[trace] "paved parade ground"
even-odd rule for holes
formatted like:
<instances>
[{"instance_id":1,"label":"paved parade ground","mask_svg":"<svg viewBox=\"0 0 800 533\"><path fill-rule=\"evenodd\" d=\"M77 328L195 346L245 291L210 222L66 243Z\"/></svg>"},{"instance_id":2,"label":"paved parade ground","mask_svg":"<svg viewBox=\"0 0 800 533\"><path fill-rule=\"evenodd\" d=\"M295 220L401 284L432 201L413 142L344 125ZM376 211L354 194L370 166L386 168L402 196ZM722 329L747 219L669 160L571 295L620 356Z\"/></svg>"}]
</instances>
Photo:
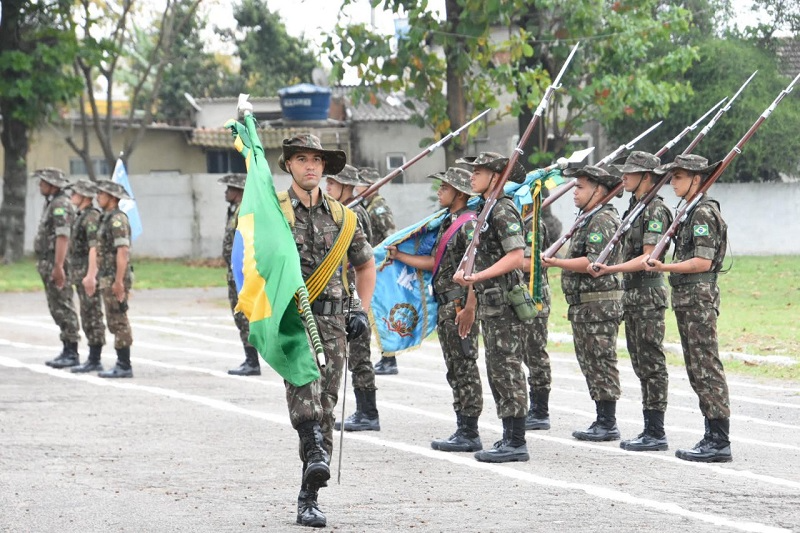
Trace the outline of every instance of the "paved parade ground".
<instances>
[{"instance_id":1,"label":"paved parade ground","mask_svg":"<svg viewBox=\"0 0 800 533\"><path fill-rule=\"evenodd\" d=\"M42 293L5 293L0 295L0 532L187 532L304 531L294 523L300 476L296 434L289 425L282 380L264 364L262 377L233 377L225 373L244 359L227 303L225 289L135 290L130 302L134 379L107 380L44 366L61 348ZM399 356L399 375L377 377L381 432L345 433L340 484L337 479L339 435L336 431L330 486L320 492L320 506L327 516L329 531L521 532L526 531L635 532L800 531L800 384L729 376L732 409L731 437L734 462L722 465L691 464L674 458L675 448L692 446L702 435L702 418L682 367L670 367L670 405L665 419L670 451L641 453L622 452L617 442L596 444L574 441L570 432L595 420L594 407L570 346L552 346L551 431L527 433L531 462L494 465L476 462L471 455L432 451L429 440L448 436L456 427L438 343L427 341L422 349ZM623 438L635 437L641 430L640 391L628 360L620 361L623 391L617 414ZM479 423L485 448L499 438L501 429L488 386L484 383L485 409ZM113 349L106 345L102 359L107 368L114 363ZM355 405L351 389L347 388L347 415ZM88 349L82 341L82 362Z\"/></svg>"}]
</instances>

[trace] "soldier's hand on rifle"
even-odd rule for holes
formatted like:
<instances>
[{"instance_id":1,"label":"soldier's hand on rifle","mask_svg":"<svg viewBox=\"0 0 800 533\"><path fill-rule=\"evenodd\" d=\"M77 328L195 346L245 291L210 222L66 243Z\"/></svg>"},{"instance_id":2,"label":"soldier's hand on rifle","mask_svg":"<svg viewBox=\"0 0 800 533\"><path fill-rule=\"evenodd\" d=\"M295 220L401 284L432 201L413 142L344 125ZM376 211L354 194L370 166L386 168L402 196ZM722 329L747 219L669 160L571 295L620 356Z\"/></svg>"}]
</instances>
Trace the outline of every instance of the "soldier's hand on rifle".
<instances>
[{"instance_id":1,"label":"soldier's hand on rifle","mask_svg":"<svg viewBox=\"0 0 800 533\"><path fill-rule=\"evenodd\" d=\"M592 277L596 278L601 276L606 275L611 273L609 268L607 265L600 263L592 263L587 267L587 271Z\"/></svg>"},{"instance_id":2,"label":"soldier's hand on rifle","mask_svg":"<svg viewBox=\"0 0 800 533\"><path fill-rule=\"evenodd\" d=\"M662 271L663 266L662 262L652 258L650 255L646 255L642 261L645 270L649 272L657 272Z\"/></svg>"},{"instance_id":3,"label":"soldier's hand on rifle","mask_svg":"<svg viewBox=\"0 0 800 533\"><path fill-rule=\"evenodd\" d=\"M476 272L469 276L464 276L464 270L460 269L454 274L453 279L454 282L463 287L469 286L477 281Z\"/></svg>"},{"instance_id":4,"label":"soldier's hand on rifle","mask_svg":"<svg viewBox=\"0 0 800 533\"><path fill-rule=\"evenodd\" d=\"M82 283L86 292L89 297L93 296L96 290L96 278L87 274L87 276L83 278Z\"/></svg>"},{"instance_id":5,"label":"soldier's hand on rifle","mask_svg":"<svg viewBox=\"0 0 800 533\"><path fill-rule=\"evenodd\" d=\"M557 258L555 256L551 257L546 257L543 253L541 256L541 266L546 267L544 268L556 267L555 263Z\"/></svg>"},{"instance_id":6,"label":"soldier's hand on rifle","mask_svg":"<svg viewBox=\"0 0 800 533\"><path fill-rule=\"evenodd\" d=\"M55 285L58 289L62 289L65 285L66 278L65 273L63 266L59 265L55 265L51 273L51 277Z\"/></svg>"},{"instance_id":7,"label":"soldier's hand on rifle","mask_svg":"<svg viewBox=\"0 0 800 533\"><path fill-rule=\"evenodd\" d=\"M358 310L351 312L346 325L347 340L350 341L363 335L369 328L369 322L367 314L363 311Z\"/></svg>"}]
</instances>

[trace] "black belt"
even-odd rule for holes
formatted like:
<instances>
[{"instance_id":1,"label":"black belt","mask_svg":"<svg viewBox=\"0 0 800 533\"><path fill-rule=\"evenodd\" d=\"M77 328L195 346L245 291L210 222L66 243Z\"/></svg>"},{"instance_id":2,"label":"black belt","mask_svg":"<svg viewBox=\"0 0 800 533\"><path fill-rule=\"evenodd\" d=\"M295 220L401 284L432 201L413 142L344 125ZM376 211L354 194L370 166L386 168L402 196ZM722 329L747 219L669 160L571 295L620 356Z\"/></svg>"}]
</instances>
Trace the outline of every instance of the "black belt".
<instances>
[{"instance_id":1,"label":"black belt","mask_svg":"<svg viewBox=\"0 0 800 533\"><path fill-rule=\"evenodd\" d=\"M455 300L464 298L466 294L466 289L458 287L458 288L452 289L443 293L435 293L435 299L439 305L444 305Z\"/></svg>"},{"instance_id":2,"label":"black belt","mask_svg":"<svg viewBox=\"0 0 800 533\"><path fill-rule=\"evenodd\" d=\"M663 278L659 276L654 278L636 277L627 280L623 279L622 284L623 290L642 288L651 288L664 287L665 285Z\"/></svg>"},{"instance_id":3,"label":"black belt","mask_svg":"<svg viewBox=\"0 0 800 533\"><path fill-rule=\"evenodd\" d=\"M344 301L340 300L317 300L312 303L311 306L312 313L316 315L340 315L344 314Z\"/></svg>"},{"instance_id":4,"label":"black belt","mask_svg":"<svg viewBox=\"0 0 800 533\"><path fill-rule=\"evenodd\" d=\"M706 282L711 283L716 283L718 277L717 273L710 273L685 274L671 274L669 277L669 284L673 287Z\"/></svg>"},{"instance_id":5,"label":"black belt","mask_svg":"<svg viewBox=\"0 0 800 533\"><path fill-rule=\"evenodd\" d=\"M591 292L565 295L565 299L569 305L575 305L601 301L606 301L621 300L623 290L613 290L611 291L607 291Z\"/></svg>"}]
</instances>

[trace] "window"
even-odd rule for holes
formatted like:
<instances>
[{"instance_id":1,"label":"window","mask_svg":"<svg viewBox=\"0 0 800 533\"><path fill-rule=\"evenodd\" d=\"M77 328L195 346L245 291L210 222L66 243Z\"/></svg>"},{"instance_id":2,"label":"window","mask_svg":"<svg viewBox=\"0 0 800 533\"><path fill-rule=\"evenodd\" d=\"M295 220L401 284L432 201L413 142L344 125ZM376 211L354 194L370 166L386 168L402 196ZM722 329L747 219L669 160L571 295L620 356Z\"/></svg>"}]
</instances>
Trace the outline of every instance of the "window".
<instances>
[{"instance_id":1,"label":"window","mask_svg":"<svg viewBox=\"0 0 800 533\"><path fill-rule=\"evenodd\" d=\"M406 158L404 153L386 153L386 160L387 174L398 168L402 166L406 163ZM404 183L404 174L400 173L397 177L392 180L392 183Z\"/></svg>"},{"instance_id":2,"label":"window","mask_svg":"<svg viewBox=\"0 0 800 533\"><path fill-rule=\"evenodd\" d=\"M238 152L231 150L210 150L206 151L207 173L247 173L244 159Z\"/></svg>"},{"instance_id":3,"label":"window","mask_svg":"<svg viewBox=\"0 0 800 533\"><path fill-rule=\"evenodd\" d=\"M91 160L92 165L95 176L100 178L104 177L108 178L112 174L105 159L100 157L93 157ZM70 176L88 176L87 168L83 159L79 158L70 158Z\"/></svg>"}]
</instances>

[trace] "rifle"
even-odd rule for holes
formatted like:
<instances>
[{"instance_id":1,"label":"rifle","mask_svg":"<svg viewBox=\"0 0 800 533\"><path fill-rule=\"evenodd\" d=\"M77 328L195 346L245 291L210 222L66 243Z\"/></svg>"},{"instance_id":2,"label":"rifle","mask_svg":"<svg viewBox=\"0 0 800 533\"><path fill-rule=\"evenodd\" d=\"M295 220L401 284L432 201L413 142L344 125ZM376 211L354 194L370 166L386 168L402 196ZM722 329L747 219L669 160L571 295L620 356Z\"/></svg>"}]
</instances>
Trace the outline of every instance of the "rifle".
<instances>
[{"instance_id":1,"label":"rifle","mask_svg":"<svg viewBox=\"0 0 800 533\"><path fill-rule=\"evenodd\" d=\"M376 192L379 188L392 180L421 159L434 151L452 138L458 135L464 130L488 113L491 109L487 109L456 130L451 132L440 140L430 145L413 158L385 176L354 197L346 206L351 208L358 204L362 199L367 198Z\"/></svg>"},{"instance_id":2,"label":"rifle","mask_svg":"<svg viewBox=\"0 0 800 533\"><path fill-rule=\"evenodd\" d=\"M554 256L567 240L569 240L577 229L581 227L585 222L601 208L615 197L622 189L621 183L615 187L604 197L600 201L593 209L588 212L580 214L571 228L560 238L549 247L542 255L546 258L550 258ZM626 149L632 149L637 142L656 128L664 121L659 121L627 144L620 145L615 151L608 155L595 165L600 167L614 160L621 153ZM577 178L562 187L572 188L576 183ZM549 203L545 201L542 206L543 207Z\"/></svg>"},{"instance_id":3,"label":"rifle","mask_svg":"<svg viewBox=\"0 0 800 533\"><path fill-rule=\"evenodd\" d=\"M595 263L604 264L607 259L626 231L631 227L633 222L644 210L657 194L660 189L669 179L669 173L666 174L640 199L634 207L624 218L609 242L598 257ZM682 153L684 155L690 153L716 122L719 117L729 108L731 103L752 78L752 75L733 97L724 108L720 109L716 115L709 122ZM725 101L727 97L721 100L694 123L686 128L677 136L660 149L655 155L659 157L664 154L685 136L688 132L692 131L711 113ZM598 267L593 267L594 271L599 271Z\"/></svg>"},{"instance_id":4,"label":"rifle","mask_svg":"<svg viewBox=\"0 0 800 533\"><path fill-rule=\"evenodd\" d=\"M511 156L502 174L487 198L484 206L476 222L476 227L481 229L486 222L503 190L504 186L512 172L522 152L522 148L527 142L539 120L546 110L550 100L555 91L561 86L560 81L578 49L580 43L576 43L555 79L546 90L518 144ZM463 270L465 277L472 274L478 246L480 242L480 231L475 231L472 240L468 246L457 270Z\"/></svg>"},{"instance_id":5,"label":"rifle","mask_svg":"<svg viewBox=\"0 0 800 533\"><path fill-rule=\"evenodd\" d=\"M744 146L760 126L771 114L784 97L790 93L800 77L800 72L786 88L782 90L771 104L760 116L733 148L717 166L707 179L703 182L695 193L677 213L672 223L650 254L650 258L658 257L662 254L677 231L678 226L682 223L689 213L701 200L705 193L722 174L737 155L741 153ZM648 265L652 267L655 265L648 260Z\"/></svg>"}]
</instances>

